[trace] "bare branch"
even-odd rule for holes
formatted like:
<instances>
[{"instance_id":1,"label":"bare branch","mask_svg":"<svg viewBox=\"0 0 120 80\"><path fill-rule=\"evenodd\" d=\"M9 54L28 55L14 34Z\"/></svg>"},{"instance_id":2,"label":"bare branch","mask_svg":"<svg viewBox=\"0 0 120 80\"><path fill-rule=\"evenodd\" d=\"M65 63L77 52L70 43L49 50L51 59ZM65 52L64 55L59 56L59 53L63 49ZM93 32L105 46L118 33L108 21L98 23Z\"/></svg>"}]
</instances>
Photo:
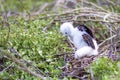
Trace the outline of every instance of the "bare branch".
<instances>
[{"instance_id":1,"label":"bare branch","mask_svg":"<svg viewBox=\"0 0 120 80\"><path fill-rule=\"evenodd\" d=\"M34 71L31 70L26 67L28 66L25 66L25 64L19 60L9 53L8 52L8 51L0 49L0 51L2 54L3 55L7 57L14 62L23 70L26 72L27 72L33 75L34 76L38 77L43 80L46 80L44 76L42 74L38 74Z\"/></svg>"}]
</instances>

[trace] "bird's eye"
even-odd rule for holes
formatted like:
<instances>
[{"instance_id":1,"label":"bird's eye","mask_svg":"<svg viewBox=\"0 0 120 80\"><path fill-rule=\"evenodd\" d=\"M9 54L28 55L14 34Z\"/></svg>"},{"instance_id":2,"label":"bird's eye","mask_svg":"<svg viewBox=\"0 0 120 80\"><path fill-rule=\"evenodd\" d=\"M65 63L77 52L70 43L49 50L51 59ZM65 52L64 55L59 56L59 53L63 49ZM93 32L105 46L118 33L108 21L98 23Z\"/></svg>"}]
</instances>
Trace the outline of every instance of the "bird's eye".
<instances>
[{"instance_id":1,"label":"bird's eye","mask_svg":"<svg viewBox=\"0 0 120 80\"><path fill-rule=\"evenodd\" d=\"M67 32L64 33L67 34Z\"/></svg>"}]
</instances>

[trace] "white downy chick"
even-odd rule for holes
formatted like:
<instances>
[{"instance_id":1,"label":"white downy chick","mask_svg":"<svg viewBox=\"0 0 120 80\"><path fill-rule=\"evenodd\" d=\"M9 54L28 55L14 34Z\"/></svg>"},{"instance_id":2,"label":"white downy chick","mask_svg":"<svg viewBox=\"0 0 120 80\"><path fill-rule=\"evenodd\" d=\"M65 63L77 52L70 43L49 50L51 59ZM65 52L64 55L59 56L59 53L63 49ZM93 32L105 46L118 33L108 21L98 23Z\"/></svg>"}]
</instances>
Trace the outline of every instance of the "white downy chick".
<instances>
[{"instance_id":1,"label":"white downy chick","mask_svg":"<svg viewBox=\"0 0 120 80\"><path fill-rule=\"evenodd\" d=\"M75 46L77 49L77 50L74 55L75 58L77 59L82 57L85 56L97 55L98 53L98 46L96 41L93 36L92 31L90 29L83 25L80 25L74 28L72 24L70 22L67 22L63 23L60 27L60 32L62 32L62 34L69 37L71 41Z\"/></svg>"}]
</instances>

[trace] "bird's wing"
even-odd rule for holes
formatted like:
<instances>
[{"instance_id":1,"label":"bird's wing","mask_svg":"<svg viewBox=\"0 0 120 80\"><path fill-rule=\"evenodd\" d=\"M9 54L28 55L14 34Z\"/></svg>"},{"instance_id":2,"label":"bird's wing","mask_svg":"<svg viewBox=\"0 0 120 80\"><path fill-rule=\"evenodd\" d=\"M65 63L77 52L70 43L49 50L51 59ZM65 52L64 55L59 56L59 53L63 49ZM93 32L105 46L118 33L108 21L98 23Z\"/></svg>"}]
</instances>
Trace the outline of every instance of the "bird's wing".
<instances>
[{"instance_id":1,"label":"bird's wing","mask_svg":"<svg viewBox=\"0 0 120 80\"><path fill-rule=\"evenodd\" d=\"M82 36L84 40L88 45L89 46L93 48L94 50L95 48L94 44L92 38L92 37L87 34L83 34Z\"/></svg>"},{"instance_id":2,"label":"bird's wing","mask_svg":"<svg viewBox=\"0 0 120 80\"><path fill-rule=\"evenodd\" d=\"M93 39L94 37L94 36L92 32L89 28L84 25L80 25L76 27L78 28L78 30L82 31L86 31Z\"/></svg>"}]
</instances>

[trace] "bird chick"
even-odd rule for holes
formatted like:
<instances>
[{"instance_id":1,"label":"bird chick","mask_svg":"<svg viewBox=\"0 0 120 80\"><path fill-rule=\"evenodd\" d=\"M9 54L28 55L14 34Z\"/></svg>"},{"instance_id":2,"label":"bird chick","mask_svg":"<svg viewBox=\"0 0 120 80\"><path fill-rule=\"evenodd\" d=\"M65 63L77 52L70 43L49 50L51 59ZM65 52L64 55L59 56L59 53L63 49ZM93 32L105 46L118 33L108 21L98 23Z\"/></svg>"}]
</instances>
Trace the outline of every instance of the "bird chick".
<instances>
[{"instance_id":1,"label":"bird chick","mask_svg":"<svg viewBox=\"0 0 120 80\"><path fill-rule=\"evenodd\" d=\"M68 36L68 37L77 49L77 50L74 55L75 58L77 59L82 57L85 56L97 55L98 53L98 46L96 41L93 36L92 31L90 29L83 25L80 25L74 28L74 27L70 22L67 22L63 23L60 27L60 31L63 35Z\"/></svg>"}]
</instances>

